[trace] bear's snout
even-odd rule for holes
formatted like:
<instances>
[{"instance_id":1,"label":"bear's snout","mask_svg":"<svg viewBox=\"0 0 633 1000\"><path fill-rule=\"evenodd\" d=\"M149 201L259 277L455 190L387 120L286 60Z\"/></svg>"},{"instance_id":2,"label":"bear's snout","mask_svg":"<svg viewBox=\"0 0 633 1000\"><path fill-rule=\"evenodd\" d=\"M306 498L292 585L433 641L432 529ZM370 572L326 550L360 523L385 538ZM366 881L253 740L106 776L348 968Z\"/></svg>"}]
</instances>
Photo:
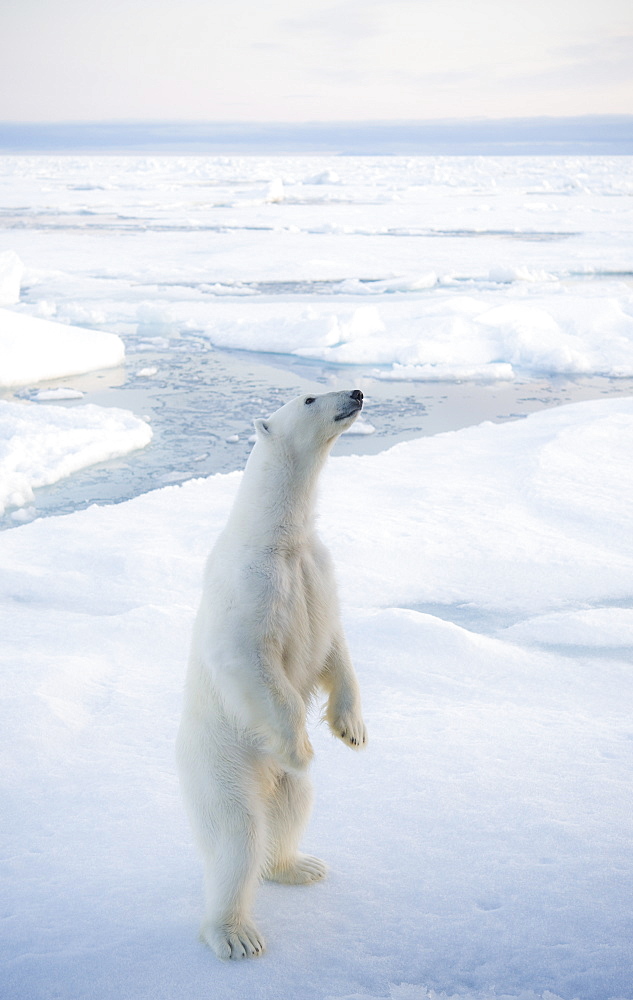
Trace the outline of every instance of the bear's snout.
<instances>
[{"instance_id":1,"label":"bear's snout","mask_svg":"<svg viewBox=\"0 0 633 1000\"><path fill-rule=\"evenodd\" d=\"M343 404L347 407L345 412L340 413L334 417L335 421L345 420L351 417L356 417L362 408L363 406L363 392L357 389L344 394L346 399L348 399L354 404L352 408L349 408L349 404Z\"/></svg>"}]
</instances>

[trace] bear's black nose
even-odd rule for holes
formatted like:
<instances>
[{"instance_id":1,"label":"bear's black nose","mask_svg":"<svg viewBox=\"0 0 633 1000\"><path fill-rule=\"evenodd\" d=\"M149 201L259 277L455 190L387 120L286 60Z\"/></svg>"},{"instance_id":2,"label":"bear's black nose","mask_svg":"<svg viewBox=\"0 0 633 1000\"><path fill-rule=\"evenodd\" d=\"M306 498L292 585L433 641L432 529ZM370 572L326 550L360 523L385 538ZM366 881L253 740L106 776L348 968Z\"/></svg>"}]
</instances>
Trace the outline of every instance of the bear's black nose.
<instances>
[{"instance_id":1,"label":"bear's black nose","mask_svg":"<svg viewBox=\"0 0 633 1000\"><path fill-rule=\"evenodd\" d=\"M353 390L351 393L351 398L359 402L363 402L363 395L362 391L358 390Z\"/></svg>"}]
</instances>

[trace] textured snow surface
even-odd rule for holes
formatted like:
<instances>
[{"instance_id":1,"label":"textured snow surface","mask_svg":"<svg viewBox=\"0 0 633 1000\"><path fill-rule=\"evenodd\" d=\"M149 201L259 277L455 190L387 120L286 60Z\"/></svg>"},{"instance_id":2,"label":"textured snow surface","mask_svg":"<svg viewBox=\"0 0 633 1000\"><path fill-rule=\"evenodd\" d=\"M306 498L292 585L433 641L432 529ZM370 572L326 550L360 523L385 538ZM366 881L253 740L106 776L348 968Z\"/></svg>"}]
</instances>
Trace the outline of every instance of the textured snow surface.
<instances>
[{"instance_id":1,"label":"textured snow surface","mask_svg":"<svg viewBox=\"0 0 633 1000\"><path fill-rule=\"evenodd\" d=\"M504 425L489 424L402 444L381 455L331 459L321 489L320 528L335 557L348 634L362 688L370 741L366 754L352 755L313 720L315 809L304 845L331 865L329 880L312 887L261 886L255 911L270 948L261 960L224 966L196 940L202 897L200 865L178 797L173 750L190 631L206 554L226 517L241 474L220 475L157 491L122 504L34 522L0 535L0 628L3 809L1 974L4 995L25 1000L172 1000L176 997L330 1000L605 1000L631 997L631 827L633 567L633 400L609 400L567 406Z\"/></svg>"}]
</instances>

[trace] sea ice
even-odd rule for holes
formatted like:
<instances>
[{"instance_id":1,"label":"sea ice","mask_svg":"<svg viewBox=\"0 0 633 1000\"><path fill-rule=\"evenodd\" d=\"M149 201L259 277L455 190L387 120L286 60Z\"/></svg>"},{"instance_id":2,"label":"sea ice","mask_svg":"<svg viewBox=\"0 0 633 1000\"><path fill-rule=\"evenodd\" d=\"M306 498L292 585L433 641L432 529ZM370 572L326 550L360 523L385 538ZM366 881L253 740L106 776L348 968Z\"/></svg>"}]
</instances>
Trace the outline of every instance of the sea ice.
<instances>
[{"instance_id":1,"label":"sea ice","mask_svg":"<svg viewBox=\"0 0 633 1000\"><path fill-rule=\"evenodd\" d=\"M306 178L303 183L307 185L338 184L340 183L340 176L333 170L329 168L320 172L313 176Z\"/></svg>"},{"instance_id":2,"label":"sea ice","mask_svg":"<svg viewBox=\"0 0 633 1000\"><path fill-rule=\"evenodd\" d=\"M283 202L285 195L285 191L283 182L281 178L275 178L268 186L266 198L267 202L272 203L276 203Z\"/></svg>"},{"instance_id":3,"label":"sea ice","mask_svg":"<svg viewBox=\"0 0 633 1000\"><path fill-rule=\"evenodd\" d=\"M354 424L343 433L350 436L366 436L375 433L376 429L374 425L361 418L356 420Z\"/></svg>"},{"instance_id":4,"label":"sea ice","mask_svg":"<svg viewBox=\"0 0 633 1000\"><path fill-rule=\"evenodd\" d=\"M83 398L84 393L78 390L73 389L69 387L58 387L46 390L39 390L30 397L35 401L39 401L46 402L51 401L74 400Z\"/></svg>"},{"instance_id":5,"label":"sea ice","mask_svg":"<svg viewBox=\"0 0 633 1000\"><path fill-rule=\"evenodd\" d=\"M347 631L359 674L371 739L367 755L352 758L314 722L316 807L304 844L329 860L331 878L310 890L264 885L257 919L270 939L269 954L258 963L230 969L217 963L195 940L201 904L200 869L178 795L173 750L189 638L205 556L228 514L240 473L166 487L129 502L32 522L32 488L81 465L148 442L150 427L116 411L2 403L3 502L18 502L15 529L0 535L0 639L3 823L0 873L3 889L2 986L7 996L83 1000L173 1000L173 996L290 997L300 1000L445 1000L633 999L630 912L631 641L633 592L633 401L622 398L567 406L504 425L488 424L401 444L382 455L333 458L323 480L320 528L335 556ZM2 295L19 310L0 312L0 385L22 384L121 363L124 351L204 352L214 345L304 358L378 367L384 379L502 379L557 373L621 376L633 374L632 157L173 157L5 157L0 172L13 253L2 257ZM107 328L111 335L44 321L52 319ZM181 474L166 466L162 483Z\"/></svg>"},{"instance_id":6,"label":"sea ice","mask_svg":"<svg viewBox=\"0 0 633 1000\"><path fill-rule=\"evenodd\" d=\"M20 299L20 294L21 282L24 269L23 263L14 251L9 250L0 252L0 306L11 305L18 303Z\"/></svg>"},{"instance_id":7,"label":"sea ice","mask_svg":"<svg viewBox=\"0 0 633 1000\"><path fill-rule=\"evenodd\" d=\"M216 346L224 348L290 354L331 363L382 366L382 377L407 377L415 379L463 380L471 369L492 380L531 374L598 374L614 377L633 376L633 294L605 296L554 291L537 284L528 294L490 289L472 294L457 294L453 287L445 287L422 299L395 298L383 290L380 302L372 305L343 301L258 301L252 297L238 304L217 299L212 307L190 302L185 308L171 301L168 314L172 327L189 325ZM156 331L168 320L155 306Z\"/></svg>"},{"instance_id":8,"label":"sea ice","mask_svg":"<svg viewBox=\"0 0 633 1000\"><path fill-rule=\"evenodd\" d=\"M533 1000L632 998L633 962L630 943L631 628L633 585L633 400L578 403L502 425L489 424L400 444L384 454L331 459L321 489L320 529L335 558L347 632L360 679L371 742L364 756L349 755L313 719L315 811L304 845L329 860L330 878L311 889L264 885L258 897L258 923L269 937L269 951L257 964L221 965L196 940L202 900L199 864L178 794L173 751L189 639L206 553L224 522L240 480L239 472L164 488L124 503L36 521L0 535L0 652L4 698L0 712L4 817L0 861L5 918L0 950L7 996L161 1000L212 993L229 1000L260 996L318 1000L444 998Z\"/></svg>"},{"instance_id":9,"label":"sea ice","mask_svg":"<svg viewBox=\"0 0 633 1000\"><path fill-rule=\"evenodd\" d=\"M119 337L110 333L73 327L0 308L0 387L16 386L119 365L123 361L125 352L123 343Z\"/></svg>"},{"instance_id":10,"label":"sea ice","mask_svg":"<svg viewBox=\"0 0 633 1000\"><path fill-rule=\"evenodd\" d=\"M129 349L144 348L159 336L167 349L179 350L181 338L194 334L219 347L292 354L344 364L380 365L386 375L410 365L412 377L461 379L472 367L488 367L488 378L506 377L507 365L519 376L549 374L629 376L633 373L631 220L633 211L633 157L175 157L4 157L0 170L6 204L15 217L13 251L26 264L20 306L25 314L52 307L58 320L103 328L121 335ZM346 328L371 295L383 330L347 337ZM461 312L461 299L474 301L476 311Z\"/></svg>"},{"instance_id":11,"label":"sea ice","mask_svg":"<svg viewBox=\"0 0 633 1000\"><path fill-rule=\"evenodd\" d=\"M148 424L125 410L99 407L92 404L70 408L41 405L35 403L0 400L0 513L11 507L23 507L33 499L33 489L54 483L88 466L127 454L148 444L152 436L152 430Z\"/></svg>"}]
</instances>

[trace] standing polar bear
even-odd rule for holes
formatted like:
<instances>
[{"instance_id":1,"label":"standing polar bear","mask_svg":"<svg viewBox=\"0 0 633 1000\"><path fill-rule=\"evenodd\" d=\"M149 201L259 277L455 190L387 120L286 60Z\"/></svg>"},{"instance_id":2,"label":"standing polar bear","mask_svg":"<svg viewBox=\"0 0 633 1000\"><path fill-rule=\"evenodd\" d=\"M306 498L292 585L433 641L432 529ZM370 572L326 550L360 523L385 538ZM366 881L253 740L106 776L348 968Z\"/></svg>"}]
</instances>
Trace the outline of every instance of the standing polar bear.
<instances>
[{"instance_id":1,"label":"standing polar bear","mask_svg":"<svg viewBox=\"0 0 633 1000\"><path fill-rule=\"evenodd\" d=\"M322 860L298 852L299 841L309 816L313 792L306 772L313 754L306 727L307 710L319 688L328 694L326 718L332 733L355 750L367 743L358 686L341 625L331 558L314 531L314 512L317 478L334 441L359 416L364 395L355 389L295 398L268 418L255 421L256 437L230 517L208 559L202 599L194 629L178 743L178 760L182 788L205 867L206 913L200 937L223 959L260 955L265 945L250 916L254 891L260 878L300 885L321 879L327 871Z\"/></svg>"}]
</instances>

